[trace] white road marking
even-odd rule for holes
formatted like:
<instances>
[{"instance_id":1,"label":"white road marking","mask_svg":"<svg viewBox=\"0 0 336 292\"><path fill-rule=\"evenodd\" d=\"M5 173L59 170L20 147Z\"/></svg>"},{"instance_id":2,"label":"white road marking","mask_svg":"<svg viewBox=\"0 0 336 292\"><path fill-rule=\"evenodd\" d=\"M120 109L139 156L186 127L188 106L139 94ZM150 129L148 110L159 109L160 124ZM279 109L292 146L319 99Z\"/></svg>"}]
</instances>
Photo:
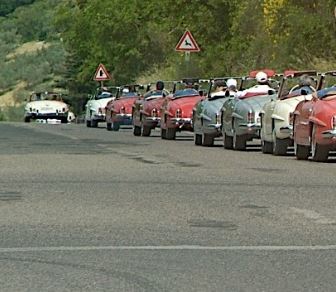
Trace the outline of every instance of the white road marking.
<instances>
[{"instance_id":1,"label":"white road marking","mask_svg":"<svg viewBox=\"0 0 336 292\"><path fill-rule=\"evenodd\" d=\"M4 248L0 248L0 253L35 252L51 252L74 251L92 251L111 250L142 251L148 250L157 251L155 250L162 251L170 250L201 251L203 250L208 251L276 251L315 251L332 250L336 250L336 245L310 245L306 246L302 245L294 246L230 246L209 246L187 245L178 245L176 246L66 246L38 247L20 247Z\"/></svg>"}]
</instances>

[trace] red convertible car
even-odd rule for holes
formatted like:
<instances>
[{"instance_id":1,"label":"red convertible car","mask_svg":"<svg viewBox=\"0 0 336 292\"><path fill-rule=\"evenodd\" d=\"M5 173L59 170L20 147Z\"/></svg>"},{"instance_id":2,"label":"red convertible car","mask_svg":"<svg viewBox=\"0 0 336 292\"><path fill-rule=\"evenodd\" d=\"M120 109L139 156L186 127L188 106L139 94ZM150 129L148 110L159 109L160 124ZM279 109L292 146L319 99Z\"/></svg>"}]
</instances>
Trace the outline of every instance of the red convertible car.
<instances>
[{"instance_id":1,"label":"red convertible car","mask_svg":"<svg viewBox=\"0 0 336 292\"><path fill-rule=\"evenodd\" d=\"M163 139L174 140L176 137L176 132L184 130L191 131L193 130L192 123L193 109L197 103L205 98L204 94L198 90L198 84L192 84L185 80L182 82L186 88L174 91L174 93L167 96L164 101L162 105L161 112L161 138Z\"/></svg>"},{"instance_id":2,"label":"red convertible car","mask_svg":"<svg viewBox=\"0 0 336 292\"><path fill-rule=\"evenodd\" d=\"M132 113L133 129L133 134L136 136L150 136L152 130L156 128L160 123L161 108L166 96L170 93L162 87L162 88L151 90L149 86L146 93L142 98L137 99L133 105Z\"/></svg>"},{"instance_id":3,"label":"red convertible car","mask_svg":"<svg viewBox=\"0 0 336 292\"><path fill-rule=\"evenodd\" d=\"M120 126L127 125L132 125L132 107L134 103L139 97L140 94L137 92L138 85L134 85L130 86L122 86L115 100L111 100L106 106L105 111L106 109L106 124L107 130L119 131Z\"/></svg>"},{"instance_id":4,"label":"red convertible car","mask_svg":"<svg viewBox=\"0 0 336 292\"><path fill-rule=\"evenodd\" d=\"M312 160L314 161L323 162L328 160L329 152L336 149L336 87L333 86L313 93L313 98L310 100L304 100L297 105L293 115L293 133L295 153L298 160L307 160L311 151Z\"/></svg>"}]
</instances>

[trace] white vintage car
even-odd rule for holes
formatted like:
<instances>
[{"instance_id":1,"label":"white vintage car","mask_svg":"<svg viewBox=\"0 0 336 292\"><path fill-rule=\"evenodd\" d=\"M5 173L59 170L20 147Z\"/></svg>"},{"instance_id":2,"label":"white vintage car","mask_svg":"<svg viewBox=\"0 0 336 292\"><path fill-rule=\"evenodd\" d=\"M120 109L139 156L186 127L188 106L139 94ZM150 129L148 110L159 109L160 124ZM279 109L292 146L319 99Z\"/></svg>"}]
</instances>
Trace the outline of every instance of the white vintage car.
<instances>
[{"instance_id":1,"label":"white vintage car","mask_svg":"<svg viewBox=\"0 0 336 292\"><path fill-rule=\"evenodd\" d=\"M86 126L89 127L97 127L99 122L105 122L106 118L106 112L105 108L108 102L115 99L118 89L118 87L110 87L108 88L101 88L97 89L97 93L91 96L90 97L85 107L86 108L85 117Z\"/></svg>"},{"instance_id":2,"label":"white vintage car","mask_svg":"<svg viewBox=\"0 0 336 292\"><path fill-rule=\"evenodd\" d=\"M61 121L61 123L68 123L69 106L62 100L62 95L58 93L48 92L33 92L30 97L25 107L24 112L24 121L28 123L32 120L42 120L46 121L51 120L56 120Z\"/></svg>"},{"instance_id":3,"label":"white vintage car","mask_svg":"<svg viewBox=\"0 0 336 292\"><path fill-rule=\"evenodd\" d=\"M286 155L288 147L293 145L292 133L291 116L298 103L304 100L310 100L312 97L312 92L315 91L317 71L286 71L284 74L277 97L266 103L260 113L261 121L261 136L262 152L277 155Z\"/></svg>"}]
</instances>

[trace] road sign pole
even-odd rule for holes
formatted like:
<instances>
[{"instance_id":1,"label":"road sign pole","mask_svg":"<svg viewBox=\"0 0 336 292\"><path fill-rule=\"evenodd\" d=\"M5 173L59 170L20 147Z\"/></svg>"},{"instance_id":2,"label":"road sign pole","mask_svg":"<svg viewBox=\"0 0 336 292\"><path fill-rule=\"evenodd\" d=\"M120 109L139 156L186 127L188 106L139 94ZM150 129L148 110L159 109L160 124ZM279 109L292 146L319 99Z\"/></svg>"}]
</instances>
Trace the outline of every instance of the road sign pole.
<instances>
[{"instance_id":1,"label":"road sign pole","mask_svg":"<svg viewBox=\"0 0 336 292\"><path fill-rule=\"evenodd\" d=\"M185 54L185 61L186 71L188 72L186 72L188 76L186 77L191 77L190 74L191 76L190 63L190 55L191 55L189 51L186 51Z\"/></svg>"}]
</instances>

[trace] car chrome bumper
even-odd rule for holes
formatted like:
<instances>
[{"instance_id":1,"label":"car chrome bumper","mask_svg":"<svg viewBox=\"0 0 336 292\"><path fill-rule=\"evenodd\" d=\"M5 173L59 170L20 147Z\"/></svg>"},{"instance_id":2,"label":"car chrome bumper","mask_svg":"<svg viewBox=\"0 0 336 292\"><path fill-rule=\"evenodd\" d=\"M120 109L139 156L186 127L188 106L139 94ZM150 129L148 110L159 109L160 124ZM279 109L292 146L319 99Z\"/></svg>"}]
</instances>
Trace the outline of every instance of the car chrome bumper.
<instances>
[{"instance_id":1,"label":"car chrome bumper","mask_svg":"<svg viewBox=\"0 0 336 292\"><path fill-rule=\"evenodd\" d=\"M286 134L290 134L288 135L292 134L293 128L293 126L289 125L290 126L280 127L279 131L281 132L279 133Z\"/></svg>"},{"instance_id":2,"label":"car chrome bumper","mask_svg":"<svg viewBox=\"0 0 336 292\"><path fill-rule=\"evenodd\" d=\"M60 112L62 113L26 113L25 116L33 119L49 119L66 118L68 115L67 111L66 113Z\"/></svg>"},{"instance_id":3,"label":"car chrome bumper","mask_svg":"<svg viewBox=\"0 0 336 292\"><path fill-rule=\"evenodd\" d=\"M151 122L159 122L160 121L160 117L146 117L146 121Z\"/></svg>"},{"instance_id":4,"label":"car chrome bumper","mask_svg":"<svg viewBox=\"0 0 336 292\"><path fill-rule=\"evenodd\" d=\"M92 120L100 122L102 122L106 121L106 115L104 114L95 114L92 116Z\"/></svg>"},{"instance_id":5,"label":"car chrome bumper","mask_svg":"<svg viewBox=\"0 0 336 292\"><path fill-rule=\"evenodd\" d=\"M246 124L241 124L240 123L239 128L249 130L260 130L261 128L260 124L252 123L248 123Z\"/></svg>"},{"instance_id":6,"label":"car chrome bumper","mask_svg":"<svg viewBox=\"0 0 336 292\"><path fill-rule=\"evenodd\" d=\"M328 131L323 131L321 134L323 138L330 138L328 139L332 138L336 138L336 130L326 130Z\"/></svg>"},{"instance_id":7,"label":"car chrome bumper","mask_svg":"<svg viewBox=\"0 0 336 292\"><path fill-rule=\"evenodd\" d=\"M172 118L171 120L177 127L181 128L185 126L192 126L192 119L190 118Z\"/></svg>"},{"instance_id":8,"label":"car chrome bumper","mask_svg":"<svg viewBox=\"0 0 336 292\"><path fill-rule=\"evenodd\" d=\"M216 129L220 129L222 125L219 123L215 123L217 124L209 124L208 127L211 128Z\"/></svg>"},{"instance_id":9,"label":"car chrome bumper","mask_svg":"<svg viewBox=\"0 0 336 292\"><path fill-rule=\"evenodd\" d=\"M115 117L114 121L119 123L122 124L127 125L131 125L132 123L132 115L130 114L116 114Z\"/></svg>"}]
</instances>

